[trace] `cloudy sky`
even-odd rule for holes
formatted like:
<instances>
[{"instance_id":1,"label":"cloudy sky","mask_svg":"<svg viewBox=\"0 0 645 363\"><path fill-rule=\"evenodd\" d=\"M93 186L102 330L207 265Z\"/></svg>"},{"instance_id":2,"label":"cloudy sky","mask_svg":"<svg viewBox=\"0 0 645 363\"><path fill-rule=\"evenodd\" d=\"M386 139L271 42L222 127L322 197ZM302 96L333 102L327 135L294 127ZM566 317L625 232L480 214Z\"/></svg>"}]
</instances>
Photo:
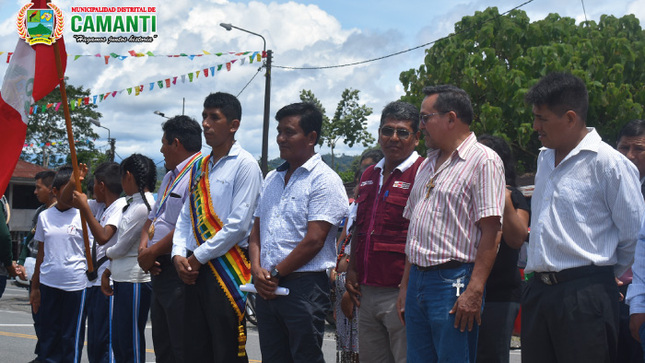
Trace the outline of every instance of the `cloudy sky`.
<instances>
[{"instance_id":1,"label":"cloudy sky","mask_svg":"<svg viewBox=\"0 0 645 363\"><path fill-rule=\"evenodd\" d=\"M102 57L81 57L74 61L73 55L128 55L129 51L159 55L254 51L262 51L262 39L237 30L227 31L218 24L225 22L262 34L266 39L268 48L274 51L273 66L313 67L338 65L380 57L433 41L452 32L455 23L463 17L495 5L501 13L522 4L524 0L421 1L359 0L282 1L172 0L141 1L127 0L53 0L65 16L65 35L68 57L67 75L71 84L91 89L93 96L145 84L143 92L137 96L123 92L96 104L103 117L100 122L111 130L111 136L116 139L117 162L135 152L146 154L158 162L163 159L159 151L163 118L152 113L157 109L169 116L182 113L182 99L185 99L185 112L199 121L204 97L210 92L223 91L237 95L257 72L260 63L237 60L227 72L225 65L221 71L181 83L181 76L241 58L236 56L166 57L129 57L122 60L110 58L107 65ZM269 159L280 156L275 141L275 112L284 105L297 101L301 89L310 89L323 102L328 114L332 114L343 90L348 87L360 90L361 101L375 111L369 120L369 131L376 135L379 113L385 105L403 95L403 88L398 79L400 72L420 66L425 50L419 49L401 55L357 66L317 70L292 70L275 67L272 72L271 119L269 138ZM73 34L102 36L111 34L72 33L70 21L72 6L156 6L157 38L151 43L75 43ZM521 7L534 22L553 12L582 21L586 17L597 21L602 14L623 15L632 13L645 22L645 0L587 0L581 1L535 0ZM243 109L242 124L236 139L256 157L260 158L264 92L264 76L262 71L239 96ZM16 15L27 0L0 0L0 53L0 77L7 71L6 53L14 50L17 40ZM149 90L149 83L176 77L177 83L168 88ZM107 130L96 128L100 137L96 142L99 148L107 149ZM341 145L337 153L358 154L364 149L359 145L351 148ZM320 152L329 153L328 147L321 147Z\"/></svg>"}]
</instances>

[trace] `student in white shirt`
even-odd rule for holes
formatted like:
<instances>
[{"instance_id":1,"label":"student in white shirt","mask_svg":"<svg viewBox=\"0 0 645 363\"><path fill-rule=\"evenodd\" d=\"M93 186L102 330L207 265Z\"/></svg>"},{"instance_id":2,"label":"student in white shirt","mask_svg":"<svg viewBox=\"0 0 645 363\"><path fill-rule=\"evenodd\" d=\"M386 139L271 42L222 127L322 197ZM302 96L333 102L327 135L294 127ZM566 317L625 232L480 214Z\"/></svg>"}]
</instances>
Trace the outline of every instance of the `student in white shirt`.
<instances>
[{"instance_id":1,"label":"student in white shirt","mask_svg":"<svg viewBox=\"0 0 645 363\"><path fill-rule=\"evenodd\" d=\"M69 204L59 201L54 208L50 208L40 213L34 237L39 246L35 269L32 279L32 288L30 299L34 313L39 313L40 333L39 337L40 347L39 357L40 361L73 362L80 362L84 339L84 309L87 281L85 273L87 269L82 232L80 213ZM68 166L59 168L52 185L52 191L59 200L64 186L68 183L73 169Z\"/></svg>"},{"instance_id":2,"label":"student in white shirt","mask_svg":"<svg viewBox=\"0 0 645 363\"><path fill-rule=\"evenodd\" d=\"M144 331L147 320L151 295L150 276L139 267L137 259L141 231L154 202L152 194L156 183L156 167L151 159L140 154L134 154L122 161L121 166L121 181L123 190L127 196L127 204L123 209L123 214L118 226L118 238L116 244L107 249L106 256L111 259L111 263L102 276L101 284L103 292L107 295L114 295L114 304L112 320L112 339L114 354L117 362L140 362L145 361L145 336ZM114 290L110 285L110 276L114 283Z\"/></svg>"}]
</instances>

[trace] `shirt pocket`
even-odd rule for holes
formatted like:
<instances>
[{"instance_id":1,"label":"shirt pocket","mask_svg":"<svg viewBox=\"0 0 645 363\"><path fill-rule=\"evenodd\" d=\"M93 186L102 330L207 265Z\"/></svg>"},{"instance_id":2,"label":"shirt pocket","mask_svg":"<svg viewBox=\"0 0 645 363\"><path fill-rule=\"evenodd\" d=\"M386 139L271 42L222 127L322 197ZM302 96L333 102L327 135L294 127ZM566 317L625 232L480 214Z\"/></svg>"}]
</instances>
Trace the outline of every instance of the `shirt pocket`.
<instances>
[{"instance_id":1,"label":"shirt pocket","mask_svg":"<svg viewBox=\"0 0 645 363\"><path fill-rule=\"evenodd\" d=\"M167 222L171 224L175 224L181 211L183 205L183 201L181 196L173 196L172 194L168 196L163 214L163 219Z\"/></svg>"},{"instance_id":2,"label":"shirt pocket","mask_svg":"<svg viewBox=\"0 0 645 363\"><path fill-rule=\"evenodd\" d=\"M593 194L592 180L587 179L585 180L569 178L562 178L560 181L557 195L553 195L555 209L557 213L561 218L565 219L573 217L578 222L586 222L591 211L596 209L592 207L594 200L597 196Z\"/></svg>"}]
</instances>

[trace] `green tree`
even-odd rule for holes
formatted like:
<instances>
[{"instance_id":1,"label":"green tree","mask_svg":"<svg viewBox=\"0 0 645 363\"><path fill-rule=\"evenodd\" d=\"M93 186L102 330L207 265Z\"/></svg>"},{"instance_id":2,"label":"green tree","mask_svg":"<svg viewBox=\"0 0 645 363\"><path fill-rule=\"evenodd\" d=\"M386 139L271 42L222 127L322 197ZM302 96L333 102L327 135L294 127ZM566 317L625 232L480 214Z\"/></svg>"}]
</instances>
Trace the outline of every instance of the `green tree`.
<instances>
[{"instance_id":1,"label":"green tree","mask_svg":"<svg viewBox=\"0 0 645 363\"><path fill-rule=\"evenodd\" d=\"M301 101L306 102L311 102L317 105L323 114L323 120L322 133L319 143L321 145L325 144L331 148L331 167L334 168L334 149L339 141L351 147L356 143L362 143L363 146L367 147L375 141L373 137L367 130L367 116L372 115L372 109L364 105L359 104L359 90L345 89L337 106L333 118L330 120L325 114L325 110L321 103L310 90L302 90L300 96Z\"/></svg>"},{"instance_id":2,"label":"green tree","mask_svg":"<svg viewBox=\"0 0 645 363\"><path fill-rule=\"evenodd\" d=\"M25 143L33 146L25 147L21 155L21 159L52 168L71 161L64 114L62 104L57 111L55 105L61 101L60 87L58 87L37 103L34 107L39 109L34 114L30 114ZM83 163L94 164L105 160L106 156L96 149L93 141L100 136L93 131L90 120L99 119L102 115L96 110L97 106L91 102L87 105L82 102L81 106L70 108L70 114L78 160ZM90 90L67 84L66 89L68 100L72 101L90 96Z\"/></svg>"},{"instance_id":3,"label":"green tree","mask_svg":"<svg viewBox=\"0 0 645 363\"><path fill-rule=\"evenodd\" d=\"M590 104L587 125L595 127L607 142L614 145L617 132L629 120L642 117L645 104L645 74L642 70L645 62L645 34L634 14L621 17L602 15L598 23L591 21L576 24L574 19L551 14L542 20L531 22L524 11L514 10L505 15L500 15L495 7L465 17L455 24L455 33L437 42L426 52L424 62L419 68L401 72L400 78L405 90L403 100L419 105L423 98L422 88L428 85L453 84L464 89L471 97L475 113L472 129L477 134L488 133L505 138L514 149L520 171L533 171L540 144L532 129L532 114L530 106L525 104L524 97L529 88L545 75L553 71L567 71L583 79L588 87Z\"/></svg>"}]
</instances>

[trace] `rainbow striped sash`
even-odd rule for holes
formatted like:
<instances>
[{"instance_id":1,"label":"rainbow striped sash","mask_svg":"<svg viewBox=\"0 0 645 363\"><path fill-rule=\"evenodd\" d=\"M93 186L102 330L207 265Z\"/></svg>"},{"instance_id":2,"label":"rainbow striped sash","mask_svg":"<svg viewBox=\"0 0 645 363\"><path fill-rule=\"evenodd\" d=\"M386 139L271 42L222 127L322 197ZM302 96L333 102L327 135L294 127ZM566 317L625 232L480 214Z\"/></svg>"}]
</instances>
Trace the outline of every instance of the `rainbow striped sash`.
<instances>
[{"instance_id":1,"label":"rainbow striped sash","mask_svg":"<svg viewBox=\"0 0 645 363\"><path fill-rule=\"evenodd\" d=\"M211 238L222 228L223 224L215 212L210 195L210 185L208 175L209 155L195 162L192 168L190 203L190 213L194 236L199 246ZM226 254L208 262L209 266L236 313L240 323L243 319L246 308L246 292L241 291L239 286L250 282L251 278L250 265L246 252L236 244Z\"/></svg>"}]
</instances>

